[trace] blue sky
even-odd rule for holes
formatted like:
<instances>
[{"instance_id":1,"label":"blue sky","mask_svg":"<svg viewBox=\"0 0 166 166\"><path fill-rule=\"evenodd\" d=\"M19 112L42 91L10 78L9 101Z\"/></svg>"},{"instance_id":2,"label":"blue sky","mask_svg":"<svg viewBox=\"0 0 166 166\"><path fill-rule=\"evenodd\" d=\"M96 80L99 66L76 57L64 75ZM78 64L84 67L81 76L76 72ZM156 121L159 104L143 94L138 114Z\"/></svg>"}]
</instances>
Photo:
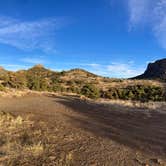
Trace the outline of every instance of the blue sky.
<instances>
[{"instance_id":1,"label":"blue sky","mask_svg":"<svg viewBox=\"0 0 166 166\"><path fill-rule=\"evenodd\" d=\"M0 65L10 70L26 69L36 64L42 64L49 68L56 70L67 70L73 68L83 68L100 75L112 77L131 77L142 73L145 69L148 63L165 57L166 47L166 0L89 0L10 0L0 1Z\"/></svg>"}]
</instances>

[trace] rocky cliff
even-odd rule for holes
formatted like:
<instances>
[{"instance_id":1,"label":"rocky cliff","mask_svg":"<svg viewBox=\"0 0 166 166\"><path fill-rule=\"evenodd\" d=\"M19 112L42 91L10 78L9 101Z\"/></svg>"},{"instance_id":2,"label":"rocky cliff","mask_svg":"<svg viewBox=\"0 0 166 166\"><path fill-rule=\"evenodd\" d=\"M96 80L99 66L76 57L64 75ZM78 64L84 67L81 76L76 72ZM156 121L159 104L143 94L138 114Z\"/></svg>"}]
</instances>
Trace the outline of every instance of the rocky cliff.
<instances>
[{"instance_id":1,"label":"rocky cliff","mask_svg":"<svg viewBox=\"0 0 166 166\"><path fill-rule=\"evenodd\" d=\"M145 72L143 74L136 77L134 78L137 79L154 79L166 81L166 59L160 59L162 60L158 60L153 63L149 63L147 68Z\"/></svg>"}]
</instances>

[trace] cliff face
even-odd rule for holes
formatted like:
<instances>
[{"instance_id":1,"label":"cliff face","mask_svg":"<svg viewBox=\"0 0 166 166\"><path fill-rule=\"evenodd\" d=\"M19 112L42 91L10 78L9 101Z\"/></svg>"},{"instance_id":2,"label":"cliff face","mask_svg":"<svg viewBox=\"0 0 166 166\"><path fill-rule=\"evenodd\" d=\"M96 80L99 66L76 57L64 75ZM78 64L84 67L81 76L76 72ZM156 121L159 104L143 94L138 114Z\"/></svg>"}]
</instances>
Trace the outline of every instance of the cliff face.
<instances>
[{"instance_id":1,"label":"cliff face","mask_svg":"<svg viewBox=\"0 0 166 166\"><path fill-rule=\"evenodd\" d=\"M156 79L166 81L166 59L160 59L162 60L157 60L157 61L153 63L149 63L147 68L145 72L143 72L145 73L134 78L139 79Z\"/></svg>"}]
</instances>

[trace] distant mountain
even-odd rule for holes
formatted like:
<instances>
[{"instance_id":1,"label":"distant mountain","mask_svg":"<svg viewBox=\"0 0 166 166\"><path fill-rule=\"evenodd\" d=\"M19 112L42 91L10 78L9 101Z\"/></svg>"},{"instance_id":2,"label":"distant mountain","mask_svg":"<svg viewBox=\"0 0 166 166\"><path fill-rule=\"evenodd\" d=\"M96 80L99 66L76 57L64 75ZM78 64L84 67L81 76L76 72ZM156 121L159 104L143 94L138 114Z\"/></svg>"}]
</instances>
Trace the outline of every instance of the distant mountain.
<instances>
[{"instance_id":1,"label":"distant mountain","mask_svg":"<svg viewBox=\"0 0 166 166\"><path fill-rule=\"evenodd\" d=\"M143 74L133 78L136 79L152 79L166 81L166 58L164 59L158 60L153 63L149 63L147 68L145 72Z\"/></svg>"},{"instance_id":2,"label":"distant mountain","mask_svg":"<svg viewBox=\"0 0 166 166\"><path fill-rule=\"evenodd\" d=\"M1 67L0 70L0 83L4 85L6 87L10 87L19 89L22 88L28 88L34 90L40 90L40 91L44 90L53 91L66 89L70 91L74 89L80 89L84 84L91 83L95 84L97 81L102 82L106 79L102 77L101 77L82 69L73 69L68 71L56 72L58 71L53 71L44 67L43 65L39 64L38 64L27 70L21 70L14 72L10 71L6 71L5 69Z\"/></svg>"}]
</instances>

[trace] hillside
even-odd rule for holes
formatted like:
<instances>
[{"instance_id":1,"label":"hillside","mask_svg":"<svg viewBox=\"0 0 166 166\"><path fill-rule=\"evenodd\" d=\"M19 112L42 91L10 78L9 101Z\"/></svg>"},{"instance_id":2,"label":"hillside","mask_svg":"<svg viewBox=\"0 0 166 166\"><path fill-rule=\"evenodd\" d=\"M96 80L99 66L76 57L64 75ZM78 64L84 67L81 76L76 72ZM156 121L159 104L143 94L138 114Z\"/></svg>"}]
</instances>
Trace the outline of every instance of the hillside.
<instances>
[{"instance_id":1,"label":"hillside","mask_svg":"<svg viewBox=\"0 0 166 166\"><path fill-rule=\"evenodd\" d=\"M6 73L7 72L4 68L0 66L0 75L2 75Z\"/></svg>"},{"instance_id":2,"label":"hillside","mask_svg":"<svg viewBox=\"0 0 166 166\"><path fill-rule=\"evenodd\" d=\"M140 80L118 79L108 78L96 75L85 70L81 69L74 69L67 71L57 72L46 68L42 65L37 65L27 70L21 70L16 72L6 71L2 67L0 77L0 89L3 90L6 88L24 89L28 89L38 91L45 91L63 93L74 93L79 95L83 95L89 98L101 98L114 99L133 100L137 100L146 101L150 100L157 101L166 100L165 84L160 82L151 80Z\"/></svg>"},{"instance_id":3,"label":"hillside","mask_svg":"<svg viewBox=\"0 0 166 166\"><path fill-rule=\"evenodd\" d=\"M153 63L149 63L147 68L145 72L143 74L136 77L134 78L139 79L154 79L159 80L166 81L166 59L160 59L162 60L158 60Z\"/></svg>"}]
</instances>

